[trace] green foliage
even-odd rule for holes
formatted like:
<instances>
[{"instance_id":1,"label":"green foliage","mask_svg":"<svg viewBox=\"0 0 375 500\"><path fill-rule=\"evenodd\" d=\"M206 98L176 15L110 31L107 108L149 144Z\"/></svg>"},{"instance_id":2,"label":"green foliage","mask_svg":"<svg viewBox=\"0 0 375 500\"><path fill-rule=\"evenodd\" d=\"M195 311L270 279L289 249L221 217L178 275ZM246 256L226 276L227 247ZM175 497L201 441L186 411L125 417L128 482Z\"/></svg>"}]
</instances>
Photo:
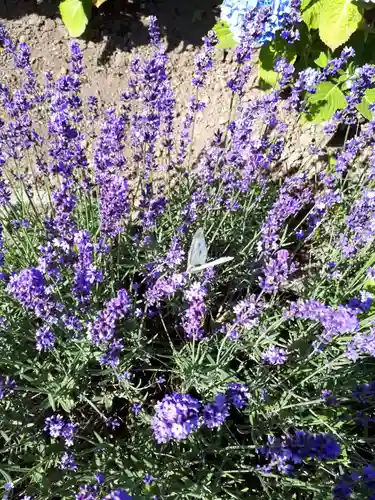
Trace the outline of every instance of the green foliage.
<instances>
[{"instance_id":1,"label":"green foliage","mask_svg":"<svg viewBox=\"0 0 375 500\"><path fill-rule=\"evenodd\" d=\"M309 29L318 29L320 22L320 14L322 7L322 0L302 0L301 5L301 10L302 18L305 23Z\"/></svg>"},{"instance_id":2,"label":"green foliage","mask_svg":"<svg viewBox=\"0 0 375 500\"><path fill-rule=\"evenodd\" d=\"M317 87L316 93L312 94L308 97L309 110L305 118L309 121L319 123L328 120L336 110L343 109L346 107L346 100L344 95L337 85L331 82L322 82Z\"/></svg>"},{"instance_id":3,"label":"green foliage","mask_svg":"<svg viewBox=\"0 0 375 500\"><path fill-rule=\"evenodd\" d=\"M374 62L374 51L375 37L371 30L364 30L363 14L364 10L362 6L354 0L302 0L301 6L302 22L299 26L300 36L300 41L290 44L283 40L277 35L275 40L262 46L259 55L259 67L258 71L259 81L262 88L277 88L277 75L274 70L274 64L277 58L282 57L294 64L297 72L301 71L307 68L323 68L331 58L338 57L344 44L350 45L355 49L356 55L354 61L346 71L342 71L338 77L326 82L319 89L318 96L311 96L308 100L311 106L309 115L303 118L309 121L318 122L325 121L331 118L335 111L344 108L344 100L350 89L350 79L354 77L356 68L361 65ZM219 23L215 26L222 48L231 48L235 44L227 25ZM368 120L372 117L368 106L373 103L373 97L370 91L357 107L358 113ZM326 96L322 93L322 89L326 91Z\"/></svg>"},{"instance_id":4,"label":"green foliage","mask_svg":"<svg viewBox=\"0 0 375 500\"><path fill-rule=\"evenodd\" d=\"M77 37L81 36L84 32L91 16L92 6L92 0L63 0L59 6L62 19L71 37Z\"/></svg>"},{"instance_id":5,"label":"green foliage","mask_svg":"<svg viewBox=\"0 0 375 500\"><path fill-rule=\"evenodd\" d=\"M318 27L321 40L332 50L334 50L348 41L350 37L358 28L362 20L362 13L353 0L320 0L320 4L321 8L319 18L319 25Z\"/></svg>"},{"instance_id":6,"label":"green foliage","mask_svg":"<svg viewBox=\"0 0 375 500\"><path fill-rule=\"evenodd\" d=\"M297 57L293 49L289 44L279 37L272 43L262 46L259 57L258 74L259 78L268 85L272 87L275 87L277 83L277 74L274 70L274 63L278 56L287 59L289 63L294 63Z\"/></svg>"},{"instance_id":7,"label":"green foliage","mask_svg":"<svg viewBox=\"0 0 375 500\"><path fill-rule=\"evenodd\" d=\"M237 42L234 39L229 27L227 23L223 21L218 21L213 28L217 36L218 40L217 48L224 49L230 49L236 46Z\"/></svg>"},{"instance_id":8,"label":"green foliage","mask_svg":"<svg viewBox=\"0 0 375 500\"><path fill-rule=\"evenodd\" d=\"M365 91L365 95L362 100L360 104L356 106L358 110L361 114L364 117L368 120L372 120L373 116L372 112L369 109L369 105L374 104L375 102L375 89L369 89Z\"/></svg>"}]
</instances>

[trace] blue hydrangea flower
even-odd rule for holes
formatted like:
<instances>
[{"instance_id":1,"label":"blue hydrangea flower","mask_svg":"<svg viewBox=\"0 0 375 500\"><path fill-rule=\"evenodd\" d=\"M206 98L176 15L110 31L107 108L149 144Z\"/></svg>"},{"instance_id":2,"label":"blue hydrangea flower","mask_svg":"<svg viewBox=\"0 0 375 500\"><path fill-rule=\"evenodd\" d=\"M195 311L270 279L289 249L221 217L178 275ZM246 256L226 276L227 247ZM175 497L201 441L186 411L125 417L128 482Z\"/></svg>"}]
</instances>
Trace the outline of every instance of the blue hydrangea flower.
<instances>
[{"instance_id":1,"label":"blue hydrangea flower","mask_svg":"<svg viewBox=\"0 0 375 500\"><path fill-rule=\"evenodd\" d=\"M271 15L266 24L265 29L258 41L261 44L274 39L276 32L280 30L289 24L294 24L295 20L294 15L295 6L293 0L224 0L221 9L221 19L228 24L235 40L239 42L241 38L241 33L246 14L250 9L263 9L268 7L271 11Z\"/></svg>"}]
</instances>

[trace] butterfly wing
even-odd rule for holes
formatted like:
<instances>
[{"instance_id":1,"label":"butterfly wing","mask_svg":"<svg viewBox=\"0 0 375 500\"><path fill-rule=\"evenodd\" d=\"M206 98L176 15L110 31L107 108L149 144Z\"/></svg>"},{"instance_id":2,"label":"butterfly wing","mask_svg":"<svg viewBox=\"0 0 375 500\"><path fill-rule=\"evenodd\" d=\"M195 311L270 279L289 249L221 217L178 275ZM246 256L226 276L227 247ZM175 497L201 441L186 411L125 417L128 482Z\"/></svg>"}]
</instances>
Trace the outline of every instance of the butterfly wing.
<instances>
[{"instance_id":1,"label":"butterfly wing","mask_svg":"<svg viewBox=\"0 0 375 500\"><path fill-rule=\"evenodd\" d=\"M195 233L189 250L188 259L188 267L187 265L188 270L197 266L204 265L207 259L208 252L205 241L203 229L199 228Z\"/></svg>"},{"instance_id":2,"label":"butterfly wing","mask_svg":"<svg viewBox=\"0 0 375 500\"><path fill-rule=\"evenodd\" d=\"M233 257L222 257L213 261L197 266L188 269L188 272L193 273L194 273L219 265L230 261L233 260Z\"/></svg>"}]
</instances>

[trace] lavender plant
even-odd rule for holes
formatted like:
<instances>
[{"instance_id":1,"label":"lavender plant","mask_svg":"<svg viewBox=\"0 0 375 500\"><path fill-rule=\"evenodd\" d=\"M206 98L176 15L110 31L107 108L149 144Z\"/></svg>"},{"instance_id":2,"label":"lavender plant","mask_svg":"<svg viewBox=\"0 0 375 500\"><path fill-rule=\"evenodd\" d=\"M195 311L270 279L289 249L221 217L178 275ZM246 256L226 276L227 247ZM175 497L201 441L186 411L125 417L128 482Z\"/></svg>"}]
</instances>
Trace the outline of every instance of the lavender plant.
<instances>
[{"instance_id":1,"label":"lavender plant","mask_svg":"<svg viewBox=\"0 0 375 500\"><path fill-rule=\"evenodd\" d=\"M4 28L0 28L0 44L14 61L21 80L18 89L1 83L0 162L0 335L1 473L5 498L74 498L78 500L146 498L210 499L231 498L373 498L374 353L375 349L373 297L374 277L374 124L372 120L332 158L314 146L309 159L297 170L281 176L286 127L281 118L283 105L297 118L306 105L302 98L322 75L295 75L292 63L277 61L279 88L254 100L245 91L258 36L268 19L248 14L236 54L237 69L227 84L233 93L232 119L227 129L218 131L193 164L194 120L205 104L198 95L212 66L216 38L212 32L205 38L192 80L193 92L181 124L175 118L175 102L167 71L167 58L154 17L149 20L153 55L145 61L135 57L129 69L133 75L115 107L102 111L95 96L84 100L81 90L84 75L83 56L77 43L72 43L69 73L56 79L48 72L42 84L32 70L28 46L11 41ZM330 134L341 120L351 120L353 104L364 88L354 84L344 111L325 127ZM208 258L201 241L195 250L208 265L188 266L189 250L196 230L207 239ZM234 258L216 266L209 262L225 256ZM363 67L361 79L372 74L373 67ZM289 88L288 99L281 101L281 93ZM336 65L332 62L323 70L323 75Z\"/></svg>"}]
</instances>

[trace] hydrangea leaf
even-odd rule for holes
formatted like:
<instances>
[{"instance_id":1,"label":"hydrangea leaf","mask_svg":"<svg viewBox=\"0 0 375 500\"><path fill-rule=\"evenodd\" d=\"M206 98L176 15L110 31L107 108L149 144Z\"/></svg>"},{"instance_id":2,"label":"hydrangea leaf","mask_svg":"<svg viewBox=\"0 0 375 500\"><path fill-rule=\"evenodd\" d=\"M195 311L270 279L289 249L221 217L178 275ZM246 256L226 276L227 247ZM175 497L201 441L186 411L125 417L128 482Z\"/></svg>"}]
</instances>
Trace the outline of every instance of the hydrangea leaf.
<instances>
[{"instance_id":1,"label":"hydrangea leaf","mask_svg":"<svg viewBox=\"0 0 375 500\"><path fill-rule=\"evenodd\" d=\"M270 45L266 45L261 48L259 56L259 62L258 77L271 87L275 87L277 82L277 78L278 74L273 70L273 66L275 61L275 52L271 49Z\"/></svg>"},{"instance_id":2,"label":"hydrangea leaf","mask_svg":"<svg viewBox=\"0 0 375 500\"><path fill-rule=\"evenodd\" d=\"M91 16L92 5L91 0L65 0L60 3L59 7L62 19L71 37L78 37L83 34L85 30L89 20Z\"/></svg>"},{"instance_id":3,"label":"hydrangea leaf","mask_svg":"<svg viewBox=\"0 0 375 500\"><path fill-rule=\"evenodd\" d=\"M278 74L273 70L275 62L278 57L285 57L289 63L294 63L297 57L290 45L282 40L277 40L272 43L262 46L259 55L259 62L258 77L271 87L276 87Z\"/></svg>"},{"instance_id":4,"label":"hydrangea leaf","mask_svg":"<svg viewBox=\"0 0 375 500\"><path fill-rule=\"evenodd\" d=\"M306 25L311 29L318 29L320 21L320 14L322 7L321 0L302 0L301 6L301 10L302 18Z\"/></svg>"},{"instance_id":5,"label":"hydrangea leaf","mask_svg":"<svg viewBox=\"0 0 375 500\"><path fill-rule=\"evenodd\" d=\"M315 64L320 67L323 68L328 64L329 60L329 59L326 53L322 51L321 51L318 56L314 59Z\"/></svg>"},{"instance_id":6,"label":"hydrangea leaf","mask_svg":"<svg viewBox=\"0 0 375 500\"><path fill-rule=\"evenodd\" d=\"M318 123L325 121L331 118L335 111L346 108L346 100L344 94L336 85L331 82L323 82L318 85L316 93L309 96L308 101L310 106L306 117L307 121Z\"/></svg>"},{"instance_id":7,"label":"hydrangea leaf","mask_svg":"<svg viewBox=\"0 0 375 500\"><path fill-rule=\"evenodd\" d=\"M223 21L219 21L213 28L218 38L218 43L216 47L223 49L229 49L234 47L239 44L234 40L233 35L227 23Z\"/></svg>"},{"instance_id":8,"label":"hydrangea leaf","mask_svg":"<svg viewBox=\"0 0 375 500\"><path fill-rule=\"evenodd\" d=\"M357 29L362 19L362 14L358 6L351 0L323 0L319 20L319 34L322 41L332 50L334 50L341 45L344 44Z\"/></svg>"},{"instance_id":9,"label":"hydrangea leaf","mask_svg":"<svg viewBox=\"0 0 375 500\"><path fill-rule=\"evenodd\" d=\"M355 107L357 108L357 109L360 113L363 116L368 120L372 120L373 118L373 113L369 110L369 105L375 103L375 89L370 89L366 90L365 95L362 99L361 103Z\"/></svg>"}]
</instances>

